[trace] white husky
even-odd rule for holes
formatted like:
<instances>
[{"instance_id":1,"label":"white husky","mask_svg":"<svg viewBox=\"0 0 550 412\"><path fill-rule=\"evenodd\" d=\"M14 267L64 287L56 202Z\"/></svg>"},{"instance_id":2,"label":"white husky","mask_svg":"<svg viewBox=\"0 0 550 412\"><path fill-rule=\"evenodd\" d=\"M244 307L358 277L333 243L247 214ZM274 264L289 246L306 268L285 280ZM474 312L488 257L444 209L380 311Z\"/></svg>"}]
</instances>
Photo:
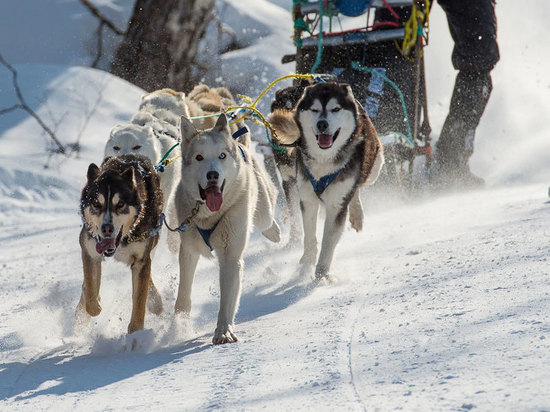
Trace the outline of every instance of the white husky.
<instances>
[{"instance_id":1,"label":"white husky","mask_svg":"<svg viewBox=\"0 0 550 412\"><path fill-rule=\"evenodd\" d=\"M234 319L239 303L243 265L242 256L252 224L258 227L267 238L274 242L280 241L280 230L274 219L275 202L277 191L248 148L234 139L228 126L226 116L222 114L213 128L199 133L187 119L181 118L182 150L182 165L181 180L176 192L176 208L180 222L188 222L187 230L182 233L179 256L180 266L180 283L174 311L188 316L191 309L191 292L195 269L200 255L211 257L213 251L217 256L220 268L220 305L217 324L213 339L214 345L238 341L234 329Z\"/></svg>"}]
</instances>

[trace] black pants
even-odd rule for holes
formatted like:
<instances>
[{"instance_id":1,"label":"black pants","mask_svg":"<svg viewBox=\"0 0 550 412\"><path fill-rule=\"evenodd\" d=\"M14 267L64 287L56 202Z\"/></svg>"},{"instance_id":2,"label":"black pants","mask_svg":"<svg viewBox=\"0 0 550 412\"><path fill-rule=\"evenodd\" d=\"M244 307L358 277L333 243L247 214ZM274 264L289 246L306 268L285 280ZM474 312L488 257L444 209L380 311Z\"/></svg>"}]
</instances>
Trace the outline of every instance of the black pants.
<instances>
[{"instance_id":1,"label":"black pants","mask_svg":"<svg viewBox=\"0 0 550 412\"><path fill-rule=\"evenodd\" d=\"M446 14L451 35L454 41L452 59L453 67L459 71L457 76L450 105L449 113L446 119L436 146L436 157L441 166L451 168L457 168L466 167L469 158L473 152L473 145L474 135L492 90L492 84L490 72L499 60L499 53L496 34L497 26L495 11L495 0L438 0Z\"/></svg>"}]
</instances>

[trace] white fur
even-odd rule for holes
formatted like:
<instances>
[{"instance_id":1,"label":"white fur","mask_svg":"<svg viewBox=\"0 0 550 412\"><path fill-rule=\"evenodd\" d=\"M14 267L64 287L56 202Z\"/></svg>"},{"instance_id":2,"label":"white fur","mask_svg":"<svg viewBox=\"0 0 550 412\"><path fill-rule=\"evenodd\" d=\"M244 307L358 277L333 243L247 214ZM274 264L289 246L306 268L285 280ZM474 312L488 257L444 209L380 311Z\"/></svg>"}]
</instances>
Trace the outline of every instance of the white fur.
<instances>
[{"instance_id":1,"label":"white fur","mask_svg":"<svg viewBox=\"0 0 550 412\"><path fill-rule=\"evenodd\" d=\"M200 206L198 214L194 217L188 229L181 234L180 256L180 282L175 307L176 311L189 316L191 308L191 291L195 269L200 255L212 257L212 253L197 230L197 226L203 229L209 229L218 223L210 238L210 242L218 259L220 268L220 305L217 324L213 339L214 344L233 342L237 340L234 330L234 318L239 304L243 266L242 256L252 225L258 227L266 237L273 241L279 241L280 233L274 217L276 190L249 150L241 145L246 157L245 161L227 126L224 114L213 129L199 134L187 119L182 118L182 136L187 136L182 143L183 160L181 181L176 191L176 206L180 223L192 215L192 210L201 200L199 185L205 189L207 185L206 174L211 171L219 172L219 184L223 186L223 200L220 210L212 212L204 203Z\"/></svg>"}]
</instances>

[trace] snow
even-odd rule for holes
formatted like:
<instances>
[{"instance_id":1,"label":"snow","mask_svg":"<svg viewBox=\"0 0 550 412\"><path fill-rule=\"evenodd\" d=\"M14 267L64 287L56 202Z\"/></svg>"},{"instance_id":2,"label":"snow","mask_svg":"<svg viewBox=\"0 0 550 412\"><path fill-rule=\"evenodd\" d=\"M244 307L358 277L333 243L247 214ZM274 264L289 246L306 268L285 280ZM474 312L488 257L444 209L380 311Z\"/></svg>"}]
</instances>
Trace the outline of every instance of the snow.
<instances>
[{"instance_id":1,"label":"snow","mask_svg":"<svg viewBox=\"0 0 550 412\"><path fill-rule=\"evenodd\" d=\"M541 41L550 6L543 0L531 1L528 8L501 1L497 6L501 60L493 72L494 91L478 131L472 169L487 179L488 187L481 191L430 196L405 201L381 190L368 190L363 198L367 214L364 231L358 234L348 227L335 253L333 271L338 278L336 284L316 286L298 270L301 248L274 246L254 231L246 251L242 298L237 318L238 344L211 346L219 299L216 263L201 259L195 278L191 322L173 317L173 309L178 281L178 263L161 242L153 263L153 276L164 300L165 313L159 317L147 314L145 329L128 338L125 333L131 309L131 284L128 268L115 262L106 262L101 289L103 312L86 328L75 330L73 317L81 286L79 194L89 162L100 162L110 127L128 120L137 108L143 91L105 72L77 65L89 65L94 57L87 45L92 44L95 22L78 2L61 0L6 1L0 3L0 53L17 69L19 84L28 103L58 135L63 144L82 143L80 154L47 156L52 141L25 111L13 111L0 117L0 410L276 410L480 410L541 411L550 409L550 285L548 281L548 177L550 173L547 109L550 105L550 83L545 70L549 62ZM279 56L292 52L289 2L246 0L225 3L224 21L248 47L223 56L222 72L213 75L235 90L254 96L269 82L292 71L292 65L280 65ZM450 63L451 42L442 10L435 4L427 60L430 113L436 137L444 120L455 76ZM94 2L122 27L131 11L130 2L108 1ZM0 66L0 109L17 103L9 72ZM138 348L129 350L134 338Z\"/></svg>"}]
</instances>

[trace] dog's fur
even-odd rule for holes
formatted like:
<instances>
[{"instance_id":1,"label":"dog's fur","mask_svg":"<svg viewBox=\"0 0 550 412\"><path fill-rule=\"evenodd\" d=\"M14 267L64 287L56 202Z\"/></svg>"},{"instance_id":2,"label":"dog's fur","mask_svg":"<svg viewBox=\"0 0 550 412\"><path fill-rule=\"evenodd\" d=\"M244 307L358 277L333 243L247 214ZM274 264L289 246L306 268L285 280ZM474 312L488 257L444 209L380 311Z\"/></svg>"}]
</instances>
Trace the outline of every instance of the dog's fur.
<instances>
[{"instance_id":1,"label":"dog's fur","mask_svg":"<svg viewBox=\"0 0 550 412\"><path fill-rule=\"evenodd\" d=\"M269 115L269 120L276 131L279 143L294 144L295 148L285 160L287 164L280 165L283 178L288 180L282 184L287 186L295 184L292 180L295 176L300 198L300 207L302 212L304 233L304 252L301 260L302 264L311 265L315 264L317 252L316 225L319 205L323 204L327 210L321 249L315 271L316 278L320 279L328 276L335 248L342 234L347 213L349 208L351 226L358 231L363 227L363 212L358 189L363 185L374 183L378 176L383 165L383 147L372 123L361 106L357 104L349 85L330 82L325 82L306 87L294 110L276 109ZM323 177L333 176L334 180L322 191L315 191L308 174L316 181L321 181ZM294 161L297 168L292 168Z\"/></svg>"},{"instance_id":2,"label":"dog's fur","mask_svg":"<svg viewBox=\"0 0 550 412\"><path fill-rule=\"evenodd\" d=\"M217 324L213 339L214 345L238 341L234 329L234 318L239 304L243 264L242 257L251 226L257 226L267 238L275 242L280 241L280 230L274 219L274 210L277 191L248 148L233 139L225 114L221 115L213 128L199 133L187 119L182 118L182 179L176 191L176 206L180 223L191 220L188 229L182 233L179 258L180 264L180 282L174 311L188 316L191 309L191 291L195 269L200 255L212 257L211 250L216 253L220 268L220 306ZM197 229L213 230L209 239L210 248ZM195 215L192 210L198 206L198 211Z\"/></svg>"},{"instance_id":3,"label":"dog's fur","mask_svg":"<svg viewBox=\"0 0 550 412\"><path fill-rule=\"evenodd\" d=\"M87 182L82 190L80 208L83 221L83 227L80 234L84 278L81 297L77 307L77 317L82 318L86 313L91 316L97 316L101 311L99 291L100 287L102 262L107 257L112 257L132 267L133 305L131 319L128 328L128 333L143 329L146 303L151 312L159 315L162 311L162 300L151 279L151 253L158 242L158 233L151 235L149 230L157 227L163 203L163 197L158 177L150 161L144 156L130 154L117 157L107 158L100 167L93 163L89 165L87 173Z\"/></svg>"}]
</instances>

